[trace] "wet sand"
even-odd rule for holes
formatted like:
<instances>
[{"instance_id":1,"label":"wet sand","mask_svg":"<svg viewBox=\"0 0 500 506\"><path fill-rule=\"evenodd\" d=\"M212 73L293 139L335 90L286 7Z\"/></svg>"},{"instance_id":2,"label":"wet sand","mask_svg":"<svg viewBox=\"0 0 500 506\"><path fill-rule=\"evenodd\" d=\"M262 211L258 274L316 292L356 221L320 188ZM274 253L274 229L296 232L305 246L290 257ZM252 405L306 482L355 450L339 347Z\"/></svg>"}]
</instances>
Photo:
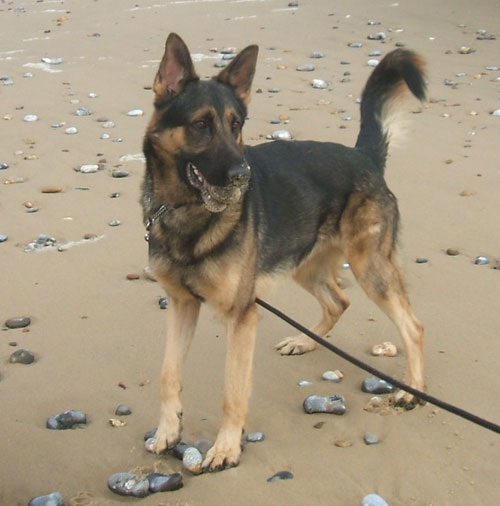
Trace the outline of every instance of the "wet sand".
<instances>
[{"instance_id":1,"label":"wet sand","mask_svg":"<svg viewBox=\"0 0 500 506\"><path fill-rule=\"evenodd\" d=\"M294 330L261 310L253 389L246 430L265 432L265 442L247 445L239 468L197 477L184 473L184 489L134 500L119 497L107 490L106 479L116 471L182 471L181 463L170 457L158 457L144 451L143 434L158 424L158 378L163 353L166 312L158 307L162 288L141 276L148 258L138 197L144 165L139 157L121 158L140 154L143 133L152 109L151 85L169 31L181 34L194 56L201 77L214 75L215 48L261 46L245 140L254 145L278 128L287 128L295 139L329 140L354 145L358 130L358 97L371 70L366 63L372 50L385 54L400 42L424 56L428 62L429 103L411 103L406 137L387 160L386 179L399 200L401 215L400 256L413 306L426 328L426 382L430 393L499 423L498 338L499 271L492 268L500 257L498 226L500 176L498 150L500 119L490 113L500 107L500 71L485 68L500 65L499 40L477 40L477 29L498 37L499 6L487 0L427 2L300 1L297 9L287 7L287 0L247 1L48 1L0 3L0 74L13 80L0 82L0 160L10 167L0 171L0 232L9 236L0 246L2 277L0 324L12 316L27 315L33 320L29 327L0 333L0 505L26 505L30 498L59 490L69 505L102 506L140 501L143 506L358 505L367 493L378 493L392 506L493 505L498 501L499 436L427 404L409 413L390 410L384 416L363 410L370 396L359 389L366 374L323 349L298 357L280 357L273 346ZM184 440L214 439L219 425L225 344L223 327L209 310L204 310L186 366L184 392ZM343 281L352 304L332 333L332 342L389 374L403 378L405 353L393 358L371 357L371 345L390 340L401 346L396 329L366 297L345 270ZM314 300L299 288L287 282L268 299L304 324L312 324L320 312ZM345 394L349 412L343 416L304 414L302 400L312 394ZM90 421L85 429L50 431L44 427L47 417L71 408L84 411ZM86 240L64 251L24 252L23 247L45 232L61 245L93 233L99 240ZM120 402L133 409L123 428L112 428L108 422ZM29 348L37 358L32 365L11 364L8 357L19 348ZM322 372L338 368L346 375L338 386L320 380ZM269 484L266 479L281 470L292 471L295 479ZM81 165L103 163L98 173L82 174L73 170ZM312 78L326 79L331 89L317 91L309 85ZM366 431L379 435L380 444L367 447L362 438ZM296 72L297 65L314 62L315 72ZM271 118L288 115L287 125L270 125ZM42 194L42 186L61 186L61 193ZM43 57L64 59L60 65L40 64ZM367 36L383 30L386 41L370 41ZM129 177L112 178L115 168L127 169ZM490 265L474 265L477 255L488 256ZM76 117L78 107L90 108L92 116ZM144 116L128 117L128 110L144 109ZM324 59L310 60L311 51L323 51ZM305 378L314 384L301 389L296 384ZM111 130L102 127L104 118L116 124ZM334 446L337 440L351 441L351 447ZM38 115L38 122L23 121L27 114ZM459 250L457 257L445 254L448 247ZM71 125L79 129L76 135L64 134ZM40 209L28 214L26 201ZM25 182L5 185L6 180L18 178ZM349 48L350 42L362 42L362 48ZM138 280L125 279L131 273L141 274ZM116 218L120 226L107 225Z\"/></svg>"}]
</instances>

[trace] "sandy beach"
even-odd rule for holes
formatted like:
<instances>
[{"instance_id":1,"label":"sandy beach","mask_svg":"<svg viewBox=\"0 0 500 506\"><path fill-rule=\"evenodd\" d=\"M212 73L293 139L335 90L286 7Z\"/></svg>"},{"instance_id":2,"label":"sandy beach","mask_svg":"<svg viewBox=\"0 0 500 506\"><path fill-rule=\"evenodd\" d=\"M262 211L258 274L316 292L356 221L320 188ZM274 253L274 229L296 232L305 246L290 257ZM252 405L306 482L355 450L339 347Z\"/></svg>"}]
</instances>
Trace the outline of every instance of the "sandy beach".
<instances>
[{"instance_id":1,"label":"sandy beach","mask_svg":"<svg viewBox=\"0 0 500 506\"><path fill-rule=\"evenodd\" d=\"M159 373L163 356L166 310L160 308L161 286L143 276L148 261L139 197L143 172L142 137L152 110L152 84L168 33L176 32L187 42L200 77L214 76L221 49L259 44L260 54L245 133L246 143L271 142L265 138L277 129L287 129L293 138L354 144L359 128L359 96L372 68L367 64L400 45L418 52L427 61L428 103L410 102L405 139L391 150L386 170L387 183L398 198L401 213L400 258L414 309L426 328L426 381L428 393L500 424L498 362L500 355L500 236L498 232L500 176L500 117L491 113L500 107L500 3L486 0L424 1L298 0L298 7L288 7L288 0L32 0L0 2L0 238L0 329L0 506L26 506L31 498L59 491L68 506L139 504L146 506L359 506L366 494L377 493L391 506L493 506L499 502L500 436L428 404L406 413L392 408L373 413L364 409L371 396L359 388L367 374L324 349L297 357L282 357L273 346L295 330L261 309L252 394L246 430L264 432L264 442L246 444L239 467L219 473L193 476L172 455L158 456L145 451L143 435L158 424ZM183 440L190 444L201 438L214 440L220 423L225 342L223 325L204 307L185 370ZM329 337L333 343L388 374L402 379L407 361L395 327L364 294L346 268L342 283L352 304ZM107 478L121 471L143 474L183 472L184 488L137 499L118 496L107 488ZM320 313L316 302L296 285L287 282L270 295L269 301L305 325L313 324ZM343 416L304 413L301 402L310 394L345 396L349 411ZM89 420L85 427L59 431L46 429L47 418L70 409L82 410ZM401 349L397 357L373 357L372 344L392 341ZM32 364L11 363L11 354L26 348L36 357ZM3 322L24 315L32 320L26 328L8 329ZM342 370L344 381L335 385L320 378L326 370ZM279 471L293 472L293 479L268 483L267 479ZM123 402L131 408L130 416L117 416L114 409ZM362 438L366 432L377 434L380 443L368 446ZM328 89L313 89L311 79L325 79ZM296 71L303 63L314 63L314 72ZM112 417L126 423L123 427L110 426ZM310 58L312 51L323 52L323 58ZM489 261L477 266L478 255ZM97 166L85 174L80 167Z\"/></svg>"}]
</instances>

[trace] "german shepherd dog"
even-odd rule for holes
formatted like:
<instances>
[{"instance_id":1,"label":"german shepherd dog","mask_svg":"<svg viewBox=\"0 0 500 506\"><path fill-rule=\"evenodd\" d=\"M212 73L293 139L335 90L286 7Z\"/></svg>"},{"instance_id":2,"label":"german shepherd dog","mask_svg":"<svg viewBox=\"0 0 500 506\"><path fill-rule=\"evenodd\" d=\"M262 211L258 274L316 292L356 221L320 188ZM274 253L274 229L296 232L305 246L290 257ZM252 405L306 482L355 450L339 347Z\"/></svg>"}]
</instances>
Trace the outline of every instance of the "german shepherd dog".
<instances>
[{"instance_id":1,"label":"german shepherd dog","mask_svg":"<svg viewBox=\"0 0 500 506\"><path fill-rule=\"evenodd\" d=\"M142 190L143 215L149 234L149 257L151 270L168 295L167 338L161 377L161 415L153 447L156 454L171 449L180 441L182 412L180 396L183 361L191 344L202 301L210 304L227 325L227 349L222 423L217 438L202 464L201 471L214 471L238 465L250 390L257 319L256 297L260 296L269 281L287 272L317 299L322 309L322 319L311 331L321 336L329 332L350 303L336 282L340 261L347 261L360 285L396 325L405 344L408 362L407 383L417 389L424 389L423 354L423 328L412 311L394 254L399 216L395 197L382 178L387 156L391 121L400 98L409 89L415 97L424 101L426 88L422 60L410 50L397 49L387 54L370 75L362 95L360 131L354 148L330 142L296 141L275 141L251 147L244 145L242 136L258 52L257 45L246 46L218 75L209 80L200 80L195 71L188 48L178 35L171 33L166 41L165 50L154 83L154 111L144 138L146 169ZM286 338L276 346L282 355L297 355L313 350L316 344L305 335ZM412 395L400 391L395 400L410 409L418 402Z\"/></svg>"}]
</instances>

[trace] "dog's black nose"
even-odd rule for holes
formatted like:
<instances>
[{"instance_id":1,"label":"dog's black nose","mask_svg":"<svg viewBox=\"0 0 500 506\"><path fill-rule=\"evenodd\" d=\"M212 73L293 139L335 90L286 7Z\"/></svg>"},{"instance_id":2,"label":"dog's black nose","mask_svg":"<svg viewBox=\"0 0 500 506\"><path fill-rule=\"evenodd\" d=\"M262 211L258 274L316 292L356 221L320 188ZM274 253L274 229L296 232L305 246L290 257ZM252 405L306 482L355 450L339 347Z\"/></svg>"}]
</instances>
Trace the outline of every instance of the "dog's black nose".
<instances>
[{"instance_id":1,"label":"dog's black nose","mask_svg":"<svg viewBox=\"0 0 500 506\"><path fill-rule=\"evenodd\" d=\"M231 182L234 182L244 180L250 178L251 169L247 162L243 161L242 163L234 164L229 168L228 173L228 177Z\"/></svg>"}]
</instances>

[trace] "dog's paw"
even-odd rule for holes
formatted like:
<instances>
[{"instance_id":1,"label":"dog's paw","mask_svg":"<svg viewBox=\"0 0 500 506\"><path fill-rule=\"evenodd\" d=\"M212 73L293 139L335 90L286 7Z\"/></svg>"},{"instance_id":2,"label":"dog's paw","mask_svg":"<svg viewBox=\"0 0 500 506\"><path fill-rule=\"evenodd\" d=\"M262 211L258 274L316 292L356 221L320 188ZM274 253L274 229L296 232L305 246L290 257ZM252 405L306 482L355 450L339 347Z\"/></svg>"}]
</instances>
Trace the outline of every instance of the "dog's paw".
<instances>
[{"instance_id":1,"label":"dog's paw","mask_svg":"<svg viewBox=\"0 0 500 506\"><path fill-rule=\"evenodd\" d=\"M227 448L218 446L217 442L207 453L206 457L202 464L202 472L214 472L238 466L240 459L241 452L240 443L235 447L229 447Z\"/></svg>"},{"instance_id":2,"label":"dog's paw","mask_svg":"<svg viewBox=\"0 0 500 506\"><path fill-rule=\"evenodd\" d=\"M410 410L414 409L418 405L424 405L426 401L423 401L415 396L400 389L394 396L394 406L403 408L406 410Z\"/></svg>"},{"instance_id":3,"label":"dog's paw","mask_svg":"<svg viewBox=\"0 0 500 506\"><path fill-rule=\"evenodd\" d=\"M181 440L180 430L169 431L167 428L163 428L160 426L152 439L152 443L150 447L150 451L154 453L159 454L169 451L176 447Z\"/></svg>"},{"instance_id":4,"label":"dog's paw","mask_svg":"<svg viewBox=\"0 0 500 506\"><path fill-rule=\"evenodd\" d=\"M275 348L279 351L281 355L298 355L306 353L315 349L317 344L311 339L309 337L300 335L301 336L290 337L285 339L276 345Z\"/></svg>"}]
</instances>

